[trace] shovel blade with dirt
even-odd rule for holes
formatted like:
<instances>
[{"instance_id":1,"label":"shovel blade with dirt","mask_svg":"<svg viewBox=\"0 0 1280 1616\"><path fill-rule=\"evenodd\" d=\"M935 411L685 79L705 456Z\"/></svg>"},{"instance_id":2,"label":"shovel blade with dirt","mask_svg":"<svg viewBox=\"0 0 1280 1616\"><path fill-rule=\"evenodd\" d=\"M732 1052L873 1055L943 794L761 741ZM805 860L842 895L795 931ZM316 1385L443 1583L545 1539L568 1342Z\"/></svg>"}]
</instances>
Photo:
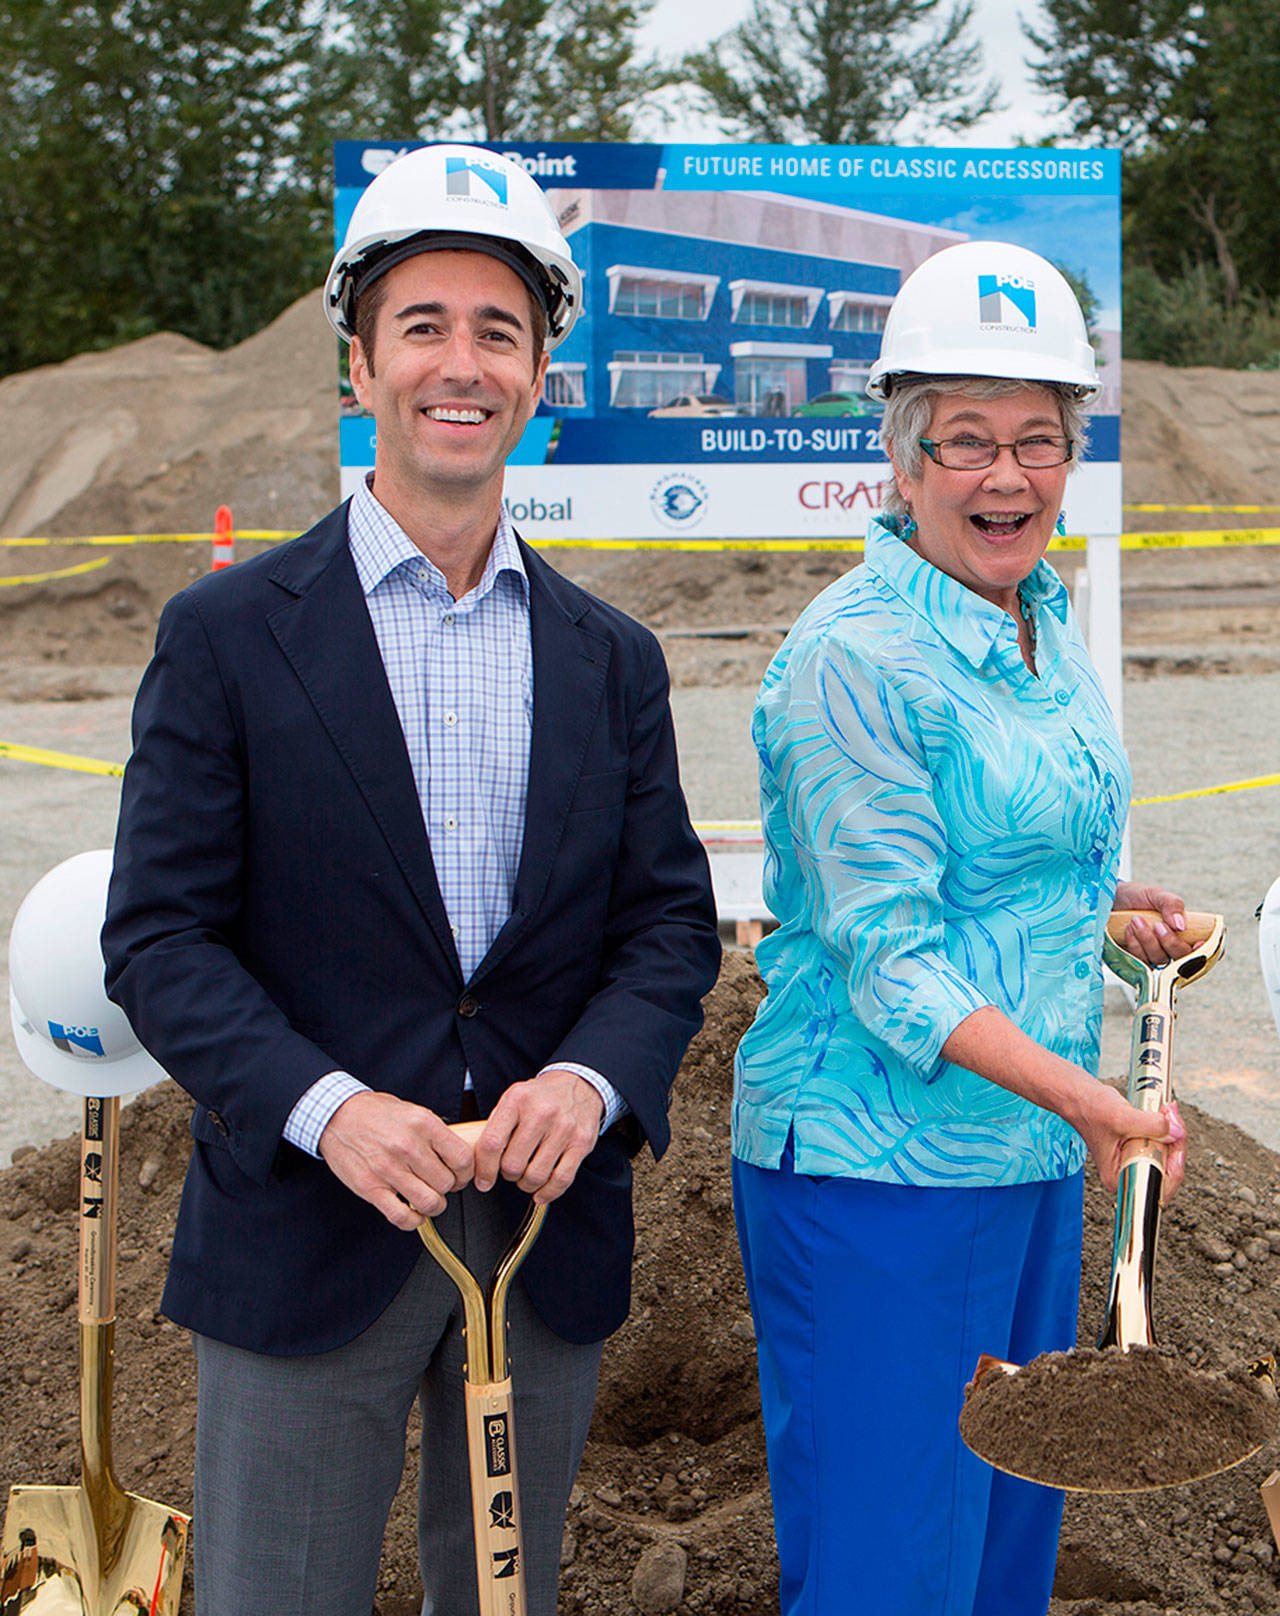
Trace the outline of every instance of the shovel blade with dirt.
<instances>
[{"instance_id":1,"label":"shovel blade with dirt","mask_svg":"<svg viewBox=\"0 0 1280 1616\"><path fill-rule=\"evenodd\" d=\"M11 1487L0 1546L0 1614L10 1616L177 1616L190 1516L123 1490L113 1474L111 1443L119 1098L85 1098L80 1173L80 1254L79 1265L81 1482L77 1485L15 1485Z\"/></svg>"},{"instance_id":2,"label":"shovel blade with dirt","mask_svg":"<svg viewBox=\"0 0 1280 1616\"><path fill-rule=\"evenodd\" d=\"M1164 1147L1136 1138L1125 1146L1121 1156L1107 1313L1097 1347L1045 1355L1024 1368L983 1353L966 1394L959 1430L968 1447L993 1466L1028 1480L1069 1490L1124 1493L1181 1484L1231 1468L1259 1450L1276 1432L1275 1363L1270 1357L1226 1375L1197 1370L1157 1347L1153 1325L1152 1294L1164 1172ZM1117 910L1108 921L1102 957L1114 973L1136 991L1127 1097L1134 1107L1154 1113L1172 1099L1171 1052L1178 990L1208 973L1223 953L1225 927L1221 915L1188 914L1183 939L1193 945L1188 955L1155 967L1130 954L1120 943L1132 914Z\"/></svg>"}]
</instances>

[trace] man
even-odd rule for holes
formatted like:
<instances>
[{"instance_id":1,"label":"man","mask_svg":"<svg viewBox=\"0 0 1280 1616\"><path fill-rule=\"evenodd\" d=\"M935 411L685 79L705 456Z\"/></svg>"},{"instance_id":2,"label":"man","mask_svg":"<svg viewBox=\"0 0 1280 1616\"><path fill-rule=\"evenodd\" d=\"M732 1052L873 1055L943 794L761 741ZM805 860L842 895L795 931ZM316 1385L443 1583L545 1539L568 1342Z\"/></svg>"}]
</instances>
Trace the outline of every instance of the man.
<instances>
[{"instance_id":1,"label":"man","mask_svg":"<svg viewBox=\"0 0 1280 1616\"><path fill-rule=\"evenodd\" d=\"M548 354L577 316L582 283L542 192L516 163L470 148L434 146L401 157L370 184L325 288L330 321L351 343L351 385L376 422L375 473L349 502L284 549L200 581L167 606L137 703L104 942L108 985L148 1049L196 1099L193 1151L163 1307L194 1332L198 1369L196 1588L200 1616L370 1616L384 1523L402 1468L405 1419L415 1395L423 1408L419 1556L431 1616L473 1616L475 1608L458 1298L412 1231L428 1215L475 1273L486 1273L530 1196L553 1205L512 1299L510 1324L530 1612L553 1616L563 1515L593 1404L601 1342L627 1315L632 1237L629 1158L643 1141L665 1148L667 1092L719 960L706 866L680 796L663 661L651 634L558 576L514 536L502 505L503 466L540 397ZM466 1114L489 1118L474 1153L447 1126Z\"/></svg>"}]
</instances>

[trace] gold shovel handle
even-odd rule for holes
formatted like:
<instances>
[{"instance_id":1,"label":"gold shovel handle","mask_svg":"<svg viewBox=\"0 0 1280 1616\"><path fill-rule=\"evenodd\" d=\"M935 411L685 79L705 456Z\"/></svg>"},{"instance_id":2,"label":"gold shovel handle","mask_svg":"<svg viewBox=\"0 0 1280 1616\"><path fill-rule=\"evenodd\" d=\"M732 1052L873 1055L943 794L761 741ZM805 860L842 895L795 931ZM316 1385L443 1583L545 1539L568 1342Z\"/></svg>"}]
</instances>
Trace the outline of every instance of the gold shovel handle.
<instances>
[{"instance_id":1,"label":"gold shovel handle","mask_svg":"<svg viewBox=\"0 0 1280 1616\"><path fill-rule=\"evenodd\" d=\"M431 1218L424 1219L417 1231L428 1251L456 1285L463 1300L467 1342L466 1380L474 1386L483 1386L505 1378L507 1367L506 1338L506 1301L510 1285L541 1230L547 1207L531 1201L520 1225L491 1272L487 1297L478 1279L438 1233ZM474 1148L485 1125L484 1120L450 1124L451 1131Z\"/></svg>"},{"instance_id":2,"label":"gold shovel handle","mask_svg":"<svg viewBox=\"0 0 1280 1616\"><path fill-rule=\"evenodd\" d=\"M1153 925L1164 922L1164 916L1157 910L1112 910L1105 927L1113 943L1122 948L1124 932L1131 921L1136 918L1144 920ZM1221 922L1221 916L1205 912L1190 912L1185 913L1186 929L1179 934L1183 940L1194 947L1207 942Z\"/></svg>"}]
</instances>

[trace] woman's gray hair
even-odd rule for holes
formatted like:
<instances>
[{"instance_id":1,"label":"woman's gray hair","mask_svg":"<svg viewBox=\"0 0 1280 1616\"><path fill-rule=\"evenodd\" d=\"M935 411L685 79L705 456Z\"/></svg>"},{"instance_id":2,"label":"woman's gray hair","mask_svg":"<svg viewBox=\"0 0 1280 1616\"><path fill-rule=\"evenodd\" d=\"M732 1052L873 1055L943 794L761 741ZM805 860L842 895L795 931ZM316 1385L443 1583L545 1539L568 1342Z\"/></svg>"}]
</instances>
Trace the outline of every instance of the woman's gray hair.
<instances>
[{"instance_id":1,"label":"woman's gray hair","mask_svg":"<svg viewBox=\"0 0 1280 1616\"><path fill-rule=\"evenodd\" d=\"M1088 447L1088 425L1082 407L1069 388L1057 383L1029 381L1013 378L938 376L919 375L896 379L884 410L881 431L881 447L904 475L914 481L920 477L925 454L918 442L927 433L936 397L963 395L982 401L1011 396L1029 387L1042 388L1057 400L1064 433L1074 444L1073 463L1084 457ZM886 484L881 508L888 514L906 514L906 504L892 476Z\"/></svg>"}]
</instances>

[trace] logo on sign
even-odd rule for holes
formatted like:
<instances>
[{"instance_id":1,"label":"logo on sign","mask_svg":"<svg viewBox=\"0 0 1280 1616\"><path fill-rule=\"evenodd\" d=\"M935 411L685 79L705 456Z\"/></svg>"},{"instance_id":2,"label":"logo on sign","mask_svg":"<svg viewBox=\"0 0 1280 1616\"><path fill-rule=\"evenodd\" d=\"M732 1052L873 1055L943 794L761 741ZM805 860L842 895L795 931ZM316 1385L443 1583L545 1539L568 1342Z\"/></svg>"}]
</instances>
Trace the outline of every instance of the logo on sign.
<instances>
[{"instance_id":1,"label":"logo on sign","mask_svg":"<svg viewBox=\"0 0 1280 1616\"><path fill-rule=\"evenodd\" d=\"M685 473L672 473L660 479L650 494L650 506L657 519L666 527L678 530L691 528L699 523L705 515L709 496L705 485L698 479Z\"/></svg>"},{"instance_id":2,"label":"logo on sign","mask_svg":"<svg viewBox=\"0 0 1280 1616\"><path fill-rule=\"evenodd\" d=\"M486 1456L487 1474L491 1477L510 1475L510 1447L508 1418L505 1413L490 1416L485 1420Z\"/></svg>"},{"instance_id":3,"label":"logo on sign","mask_svg":"<svg viewBox=\"0 0 1280 1616\"><path fill-rule=\"evenodd\" d=\"M981 326L1032 331L1036 326L1036 303L1034 283L1020 276L980 274L978 278L979 322Z\"/></svg>"},{"instance_id":4,"label":"logo on sign","mask_svg":"<svg viewBox=\"0 0 1280 1616\"><path fill-rule=\"evenodd\" d=\"M102 1057L105 1053L97 1027L69 1027L49 1020L48 1025L51 1039L55 1046L69 1054Z\"/></svg>"},{"instance_id":5,"label":"logo on sign","mask_svg":"<svg viewBox=\"0 0 1280 1616\"><path fill-rule=\"evenodd\" d=\"M447 195L507 205L507 175L501 170L475 158L458 156L447 156L445 160Z\"/></svg>"}]
</instances>

